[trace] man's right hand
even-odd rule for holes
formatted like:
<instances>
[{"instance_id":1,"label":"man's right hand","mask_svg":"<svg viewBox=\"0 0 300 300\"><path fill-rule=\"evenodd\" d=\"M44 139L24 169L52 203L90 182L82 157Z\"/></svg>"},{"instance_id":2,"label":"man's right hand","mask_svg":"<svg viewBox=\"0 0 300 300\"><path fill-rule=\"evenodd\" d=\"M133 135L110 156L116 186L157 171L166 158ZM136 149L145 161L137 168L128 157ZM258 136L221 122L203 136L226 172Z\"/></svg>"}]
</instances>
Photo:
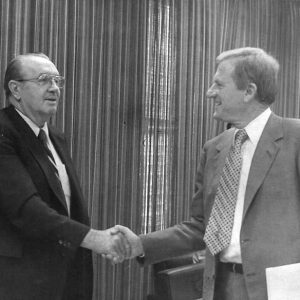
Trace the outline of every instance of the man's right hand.
<instances>
[{"instance_id":1,"label":"man's right hand","mask_svg":"<svg viewBox=\"0 0 300 300\"><path fill-rule=\"evenodd\" d=\"M130 259L128 258L133 258L144 254L144 251L142 243L140 237L138 236L132 231L128 228L121 225L116 225L114 228L115 231L117 231L125 237L127 241L130 246L130 250L132 251L126 253L125 258Z\"/></svg>"},{"instance_id":2,"label":"man's right hand","mask_svg":"<svg viewBox=\"0 0 300 300\"><path fill-rule=\"evenodd\" d=\"M116 225L115 227L111 228L111 233L112 235L116 235L120 237L120 241L125 241L123 240L125 237L126 241L122 248L126 250L126 251L122 253L123 254L119 256L123 258L124 259L130 259L144 254L144 251L142 243L140 237L138 236L128 228L121 225ZM118 263L124 261L121 259L116 259L113 255L109 253L110 254L103 254L102 256L107 259L111 260L114 263ZM128 247L129 244L129 249Z\"/></svg>"},{"instance_id":3,"label":"man's right hand","mask_svg":"<svg viewBox=\"0 0 300 300\"><path fill-rule=\"evenodd\" d=\"M97 230L91 229L85 237L81 244L82 247L87 248L95 252L95 253L104 255L108 258L112 260L113 263L117 263L121 262L126 258L130 257L131 253L132 246L124 235L120 233L114 227L106 230Z\"/></svg>"}]
</instances>

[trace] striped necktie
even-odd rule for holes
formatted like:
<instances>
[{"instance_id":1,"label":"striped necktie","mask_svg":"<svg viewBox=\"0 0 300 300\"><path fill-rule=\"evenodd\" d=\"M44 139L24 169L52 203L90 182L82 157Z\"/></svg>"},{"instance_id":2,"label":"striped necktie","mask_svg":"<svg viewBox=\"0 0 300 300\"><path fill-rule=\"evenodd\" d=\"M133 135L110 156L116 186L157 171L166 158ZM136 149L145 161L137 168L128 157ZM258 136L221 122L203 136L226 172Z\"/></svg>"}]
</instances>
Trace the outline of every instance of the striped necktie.
<instances>
[{"instance_id":1,"label":"striped necktie","mask_svg":"<svg viewBox=\"0 0 300 300\"><path fill-rule=\"evenodd\" d=\"M44 130L42 129L40 129L40 131L38 135L38 138L41 143L42 144L45 151L48 156L53 164L55 165L55 161L52 153L48 146L47 140L47 136Z\"/></svg>"},{"instance_id":2,"label":"striped necktie","mask_svg":"<svg viewBox=\"0 0 300 300\"><path fill-rule=\"evenodd\" d=\"M248 137L248 136L245 129L238 130L235 136L235 143L231 148L229 154L226 159L222 174L218 186L215 199L212 210L204 236L204 240L211 253L215 255L224 249L229 245L231 238L237 196L239 185L240 173L242 164L241 147L242 145Z\"/></svg>"}]
</instances>

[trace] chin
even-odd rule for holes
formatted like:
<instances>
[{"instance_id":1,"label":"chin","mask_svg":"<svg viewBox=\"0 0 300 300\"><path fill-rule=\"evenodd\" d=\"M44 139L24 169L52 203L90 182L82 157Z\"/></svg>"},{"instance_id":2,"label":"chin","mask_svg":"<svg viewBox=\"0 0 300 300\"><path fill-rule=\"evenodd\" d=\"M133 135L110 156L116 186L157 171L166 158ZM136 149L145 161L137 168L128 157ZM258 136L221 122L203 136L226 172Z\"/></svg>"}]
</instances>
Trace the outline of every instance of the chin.
<instances>
[{"instance_id":1,"label":"chin","mask_svg":"<svg viewBox=\"0 0 300 300\"><path fill-rule=\"evenodd\" d=\"M48 109L47 113L46 114L50 117L51 117L56 114L57 110L57 107L53 108L55 107Z\"/></svg>"},{"instance_id":2,"label":"chin","mask_svg":"<svg viewBox=\"0 0 300 300\"><path fill-rule=\"evenodd\" d=\"M224 113L215 111L213 115L213 118L219 121L226 122L231 122L230 119L232 119L229 115Z\"/></svg>"},{"instance_id":3,"label":"chin","mask_svg":"<svg viewBox=\"0 0 300 300\"><path fill-rule=\"evenodd\" d=\"M213 115L213 118L216 120L222 120L222 117L220 116L221 115L215 112Z\"/></svg>"}]
</instances>

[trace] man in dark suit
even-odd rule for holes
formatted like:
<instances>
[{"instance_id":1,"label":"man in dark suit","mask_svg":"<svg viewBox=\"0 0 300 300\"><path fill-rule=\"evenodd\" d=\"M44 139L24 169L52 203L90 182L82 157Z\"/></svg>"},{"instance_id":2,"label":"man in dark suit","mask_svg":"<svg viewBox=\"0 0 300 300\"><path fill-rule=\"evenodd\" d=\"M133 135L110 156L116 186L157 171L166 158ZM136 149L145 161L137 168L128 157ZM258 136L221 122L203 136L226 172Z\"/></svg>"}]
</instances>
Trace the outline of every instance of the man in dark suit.
<instances>
[{"instance_id":1,"label":"man in dark suit","mask_svg":"<svg viewBox=\"0 0 300 300\"><path fill-rule=\"evenodd\" d=\"M10 106L0 111L0 300L92 300L92 287L93 279L91 249L99 254L110 253L117 258L120 250L125 251L121 242L122 236L112 235L113 230L95 230L90 228L87 209L73 165L69 156L64 136L46 122L56 113L60 95L60 89L64 84L64 80L53 63L44 54L27 54L18 56L10 62L6 70L4 86Z\"/></svg>"},{"instance_id":2,"label":"man in dark suit","mask_svg":"<svg viewBox=\"0 0 300 300\"><path fill-rule=\"evenodd\" d=\"M300 120L282 118L271 112L270 107L274 100L277 88L278 62L260 48L240 48L221 53L217 58L217 70L214 76L212 85L207 92L208 99L214 101L215 109L213 118L230 123L232 127L206 143L201 154L199 167L196 178L195 192L191 209L191 220L170 228L137 237L128 229L120 226L116 227L126 235L132 246L132 257L140 255L139 262L146 264L152 263L206 247L206 264L204 274L204 283L203 300L267 300L266 268L300 263Z\"/></svg>"}]
</instances>

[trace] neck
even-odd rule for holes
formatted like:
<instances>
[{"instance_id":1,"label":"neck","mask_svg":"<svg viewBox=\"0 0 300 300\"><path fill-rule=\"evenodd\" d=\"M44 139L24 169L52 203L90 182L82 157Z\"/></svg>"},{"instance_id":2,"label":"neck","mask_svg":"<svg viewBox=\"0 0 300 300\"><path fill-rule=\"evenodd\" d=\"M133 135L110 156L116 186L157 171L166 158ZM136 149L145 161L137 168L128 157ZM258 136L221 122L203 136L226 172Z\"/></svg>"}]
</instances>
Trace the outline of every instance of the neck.
<instances>
[{"instance_id":1,"label":"neck","mask_svg":"<svg viewBox=\"0 0 300 300\"><path fill-rule=\"evenodd\" d=\"M245 117L241 120L233 121L232 124L235 127L239 129L245 128L250 122L256 118L268 108L268 106L262 105L258 105L260 106L256 106L251 109L247 110L244 115Z\"/></svg>"}]
</instances>

